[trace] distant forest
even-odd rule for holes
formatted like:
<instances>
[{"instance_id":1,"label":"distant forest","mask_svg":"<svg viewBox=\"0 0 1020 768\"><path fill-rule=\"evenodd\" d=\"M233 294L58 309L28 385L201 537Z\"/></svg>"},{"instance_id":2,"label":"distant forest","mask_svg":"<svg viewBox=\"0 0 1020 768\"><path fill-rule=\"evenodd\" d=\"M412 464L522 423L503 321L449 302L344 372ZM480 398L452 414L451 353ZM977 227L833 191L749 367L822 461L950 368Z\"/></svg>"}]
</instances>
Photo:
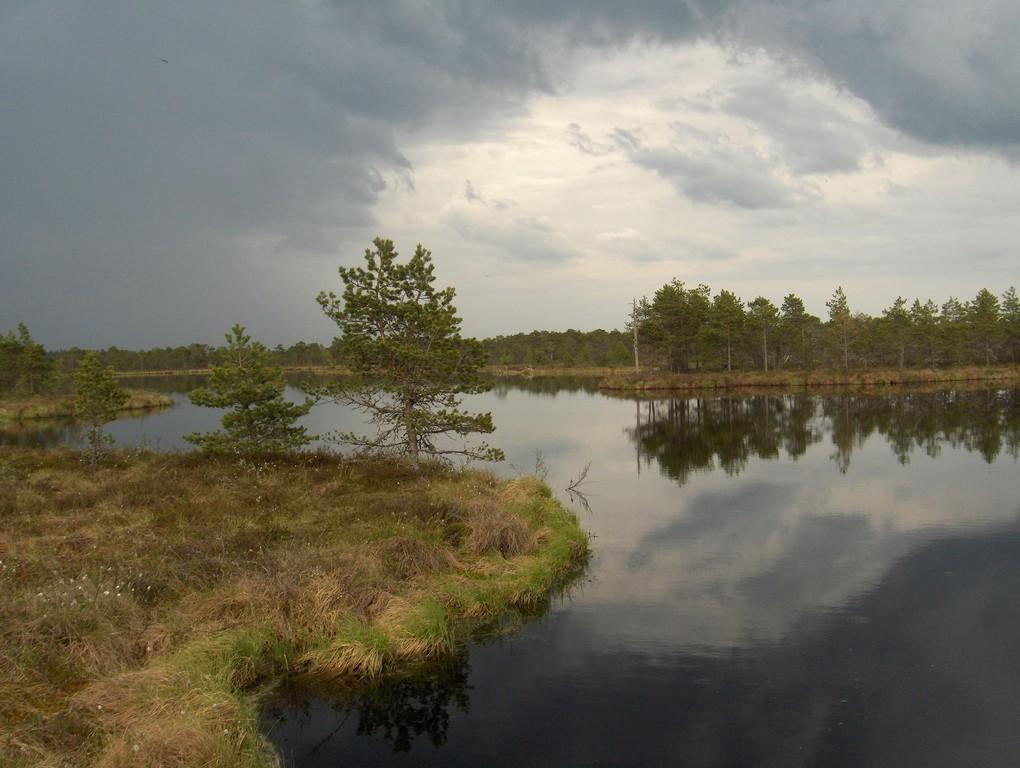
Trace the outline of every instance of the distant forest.
<instances>
[{"instance_id":1,"label":"distant forest","mask_svg":"<svg viewBox=\"0 0 1020 768\"><path fill-rule=\"evenodd\" d=\"M984 288L970 301L950 298L940 306L931 300L910 302L900 297L877 317L854 311L842 288L837 288L827 303L828 317L824 320L807 312L801 298L789 293L778 307L763 296L746 302L725 289L714 295L706 284L691 288L675 279L661 287L652 298L635 302L630 328L637 327L639 355L645 366L677 372L693 370L784 369L903 367L943 367L1013 363L1020 361L1020 301L1012 286L1000 298Z\"/></svg>"},{"instance_id":2,"label":"distant forest","mask_svg":"<svg viewBox=\"0 0 1020 768\"><path fill-rule=\"evenodd\" d=\"M636 301L625 330L561 331L534 331L481 340L492 365L518 367L633 367L635 325L640 368L666 371L902 367L941 367L1020 363L1020 300L1012 286L999 297L984 288L971 301L951 298L944 302L899 299L876 316L854 311L844 291L838 287L828 302L825 320L807 312L801 298L789 293L778 306L763 296L747 302L726 289L715 293L706 285L691 287L676 279L658 289L652 297ZM45 351L22 323L15 332L0 335L0 391L35 392L58 385L74 369L86 350ZM220 350L212 345L196 344L131 351L112 347L98 351L102 362L124 372L203 369L219 362ZM344 365L344 350L336 340L330 346L300 341L287 347L279 345L270 350L270 362L287 368Z\"/></svg>"}]
</instances>

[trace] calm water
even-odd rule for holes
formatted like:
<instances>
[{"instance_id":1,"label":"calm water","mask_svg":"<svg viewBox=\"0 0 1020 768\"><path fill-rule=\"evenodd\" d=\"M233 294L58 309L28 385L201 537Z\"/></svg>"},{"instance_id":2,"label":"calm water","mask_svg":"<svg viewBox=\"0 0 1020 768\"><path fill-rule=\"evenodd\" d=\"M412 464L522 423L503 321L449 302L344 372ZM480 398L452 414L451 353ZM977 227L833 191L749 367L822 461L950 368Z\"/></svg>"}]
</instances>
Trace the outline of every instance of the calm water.
<instances>
[{"instance_id":1,"label":"calm water","mask_svg":"<svg viewBox=\"0 0 1020 768\"><path fill-rule=\"evenodd\" d=\"M767 396L643 401L605 398L579 382L563 389L547 383L526 389L512 385L473 399L472 405L491 411L499 428L492 441L507 451L506 473L534 467L535 450L542 452L552 486L559 490L590 460L589 511L575 505L593 537L594 558L585 579L547 613L510 636L473 646L461 658L418 678L344 698L320 693L274 703L266 717L271 737L290 766L380 765L1011 766L1020 763L1020 390L881 396ZM118 442L176 448L184 431L214 427L216 415L186 406L113 425ZM353 417L337 408L312 413L314 432L349 426ZM73 439L66 431L41 438L50 442Z\"/></svg>"}]
</instances>

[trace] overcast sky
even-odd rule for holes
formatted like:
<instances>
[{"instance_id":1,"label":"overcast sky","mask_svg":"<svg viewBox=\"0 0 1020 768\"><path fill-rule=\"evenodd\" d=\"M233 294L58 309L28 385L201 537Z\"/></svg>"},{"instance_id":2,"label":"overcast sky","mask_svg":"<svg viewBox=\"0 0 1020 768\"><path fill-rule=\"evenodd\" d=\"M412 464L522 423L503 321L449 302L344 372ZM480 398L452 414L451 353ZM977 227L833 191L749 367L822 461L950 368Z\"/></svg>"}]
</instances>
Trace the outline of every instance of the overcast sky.
<instances>
[{"instance_id":1,"label":"overcast sky","mask_svg":"<svg viewBox=\"0 0 1020 768\"><path fill-rule=\"evenodd\" d=\"M319 290L341 290L336 267L355 263L375 235L391 238L405 255L420 241L434 252L439 284L456 286L465 332L481 336L541 329L622 327L632 296L650 295L672 277L776 300L792 290L819 316L837 283L844 287L854 310L876 313L897 297L970 298L983 286L998 292L1020 281L1020 8L1016 0L725 1L501 0L328 2L265 0L154 3L5 0L0 12L0 333L23 319L46 346L144 346L218 341L235 321L269 344L330 339L336 330L313 301Z\"/></svg>"}]
</instances>

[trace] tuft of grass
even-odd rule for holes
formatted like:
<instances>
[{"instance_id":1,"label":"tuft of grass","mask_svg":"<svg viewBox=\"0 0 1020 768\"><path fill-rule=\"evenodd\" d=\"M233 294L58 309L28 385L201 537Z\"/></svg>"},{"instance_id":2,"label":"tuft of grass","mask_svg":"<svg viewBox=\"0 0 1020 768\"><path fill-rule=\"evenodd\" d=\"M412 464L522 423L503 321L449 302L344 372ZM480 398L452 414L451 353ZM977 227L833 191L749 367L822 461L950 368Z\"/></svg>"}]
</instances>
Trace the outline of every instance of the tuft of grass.
<instances>
[{"instance_id":1,"label":"tuft of grass","mask_svg":"<svg viewBox=\"0 0 1020 768\"><path fill-rule=\"evenodd\" d=\"M495 552L506 558L516 557L533 549L535 542L533 533L519 515L504 505L486 505L471 515L466 525L468 532L465 543L471 551L482 555Z\"/></svg>"},{"instance_id":2,"label":"tuft of grass","mask_svg":"<svg viewBox=\"0 0 1020 768\"><path fill-rule=\"evenodd\" d=\"M552 498L549 488L533 477L504 482L487 473L428 466L417 472L400 463L352 460L323 454L239 458L121 452L100 468L84 465L74 451L0 449L0 765L139 765L268 766L275 759L259 732L258 701L271 683L292 672L355 683L397 673L422 661L456 653L472 632L542 606L584 564L588 542L575 517Z\"/></svg>"}]
</instances>

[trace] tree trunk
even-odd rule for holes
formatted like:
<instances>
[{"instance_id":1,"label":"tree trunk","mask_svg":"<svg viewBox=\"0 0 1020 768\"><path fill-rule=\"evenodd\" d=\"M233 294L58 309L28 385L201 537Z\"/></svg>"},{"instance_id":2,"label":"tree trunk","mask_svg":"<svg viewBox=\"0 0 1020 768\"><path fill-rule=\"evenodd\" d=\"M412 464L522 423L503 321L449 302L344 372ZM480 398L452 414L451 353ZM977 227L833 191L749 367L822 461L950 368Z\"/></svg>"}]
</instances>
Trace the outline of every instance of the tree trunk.
<instances>
[{"instance_id":1,"label":"tree trunk","mask_svg":"<svg viewBox=\"0 0 1020 768\"><path fill-rule=\"evenodd\" d=\"M765 326L763 326L763 357L764 371L768 373L768 363L767 340L767 330Z\"/></svg>"}]
</instances>

